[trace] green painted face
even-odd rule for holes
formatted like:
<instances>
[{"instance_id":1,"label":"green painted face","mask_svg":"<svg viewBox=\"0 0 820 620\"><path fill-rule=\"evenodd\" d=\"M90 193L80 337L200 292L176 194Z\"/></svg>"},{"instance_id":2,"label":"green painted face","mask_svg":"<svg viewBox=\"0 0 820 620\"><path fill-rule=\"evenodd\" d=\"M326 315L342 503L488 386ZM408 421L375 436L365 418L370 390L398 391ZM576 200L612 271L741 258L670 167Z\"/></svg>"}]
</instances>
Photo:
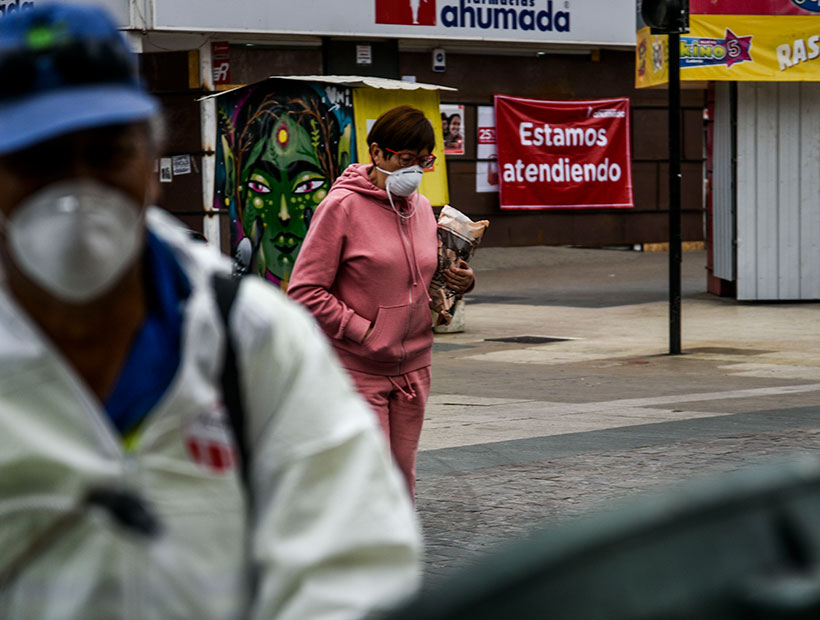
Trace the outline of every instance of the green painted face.
<instances>
[{"instance_id":1,"label":"green painted face","mask_svg":"<svg viewBox=\"0 0 820 620\"><path fill-rule=\"evenodd\" d=\"M287 284L297 255L306 234L309 220L317 206L326 196L331 182L322 170L310 134L290 118L283 118L277 123L274 134L268 141L264 152L257 158L253 158L243 173L243 228L246 235L251 236L252 225L257 216L261 217L264 227L258 260L259 274Z\"/></svg>"}]
</instances>

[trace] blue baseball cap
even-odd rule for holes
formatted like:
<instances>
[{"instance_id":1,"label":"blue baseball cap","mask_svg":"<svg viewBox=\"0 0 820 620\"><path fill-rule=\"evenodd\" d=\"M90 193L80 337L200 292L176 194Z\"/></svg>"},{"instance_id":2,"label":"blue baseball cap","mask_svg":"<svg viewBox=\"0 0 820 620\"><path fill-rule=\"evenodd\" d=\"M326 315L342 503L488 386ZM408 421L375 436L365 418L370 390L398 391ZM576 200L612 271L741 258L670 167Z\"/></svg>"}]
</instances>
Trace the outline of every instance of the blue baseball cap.
<instances>
[{"instance_id":1,"label":"blue baseball cap","mask_svg":"<svg viewBox=\"0 0 820 620\"><path fill-rule=\"evenodd\" d=\"M0 18L0 155L12 153L70 132L102 126L146 120L158 112L158 103L141 85L135 57L113 20L104 10L88 5L48 4L20 10Z\"/></svg>"}]
</instances>

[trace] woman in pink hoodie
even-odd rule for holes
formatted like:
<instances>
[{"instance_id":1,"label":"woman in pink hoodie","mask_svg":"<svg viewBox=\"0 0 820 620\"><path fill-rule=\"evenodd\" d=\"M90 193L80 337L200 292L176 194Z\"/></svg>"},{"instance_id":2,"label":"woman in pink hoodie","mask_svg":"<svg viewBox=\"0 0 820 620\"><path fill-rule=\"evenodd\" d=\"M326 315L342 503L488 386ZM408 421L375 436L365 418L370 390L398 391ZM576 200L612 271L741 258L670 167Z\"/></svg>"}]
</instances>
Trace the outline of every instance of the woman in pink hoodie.
<instances>
[{"instance_id":1,"label":"woman in pink hoodie","mask_svg":"<svg viewBox=\"0 0 820 620\"><path fill-rule=\"evenodd\" d=\"M430 391L433 338L428 288L437 266L437 225L429 200L416 192L424 170L433 167L434 129L420 110L402 105L383 114L375 122L367 137L371 164L353 164L338 178L314 215L292 274L287 295L307 307L326 333L358 389L375 410L389 442L395 460L406 479L410 494L414 494L416 456L427 397ZM475 279L468 265L464 263L444 275L455 292L469 291Z\"/></svg>"}]
</instances>

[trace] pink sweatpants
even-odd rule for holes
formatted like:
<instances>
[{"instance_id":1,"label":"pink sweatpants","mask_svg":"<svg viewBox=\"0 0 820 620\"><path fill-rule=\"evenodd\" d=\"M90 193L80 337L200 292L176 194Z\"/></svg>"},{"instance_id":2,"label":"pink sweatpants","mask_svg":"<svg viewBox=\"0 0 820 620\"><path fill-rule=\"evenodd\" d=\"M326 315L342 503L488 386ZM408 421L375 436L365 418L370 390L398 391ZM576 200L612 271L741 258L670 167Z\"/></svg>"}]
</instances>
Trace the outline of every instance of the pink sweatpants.
<instances>
[{"instance_id":1,"label":"pink sweatpants","mask_svg":"<svg viewBox=\"0 0 820 620\"><path fill-rule=\"evenodd\" d=\"M387 438L395 462L405 478L411 497L415 497L416 458L425 409L431 385L431 371L429 366L406 374L392 377L365 373L347 369L358 391L368 402L376 413Z\"/></svg>"}]
</instances>

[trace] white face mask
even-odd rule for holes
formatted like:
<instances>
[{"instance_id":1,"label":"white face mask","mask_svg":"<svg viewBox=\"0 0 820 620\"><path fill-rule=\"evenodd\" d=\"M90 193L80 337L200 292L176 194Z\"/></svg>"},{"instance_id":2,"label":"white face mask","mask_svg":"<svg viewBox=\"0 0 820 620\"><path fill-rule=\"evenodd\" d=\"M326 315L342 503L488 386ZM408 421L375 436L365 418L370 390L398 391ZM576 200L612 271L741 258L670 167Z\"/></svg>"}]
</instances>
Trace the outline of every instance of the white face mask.
<instances>
[{"instance_id":1,"label":"white face mask","mask_svg":"<svg viewBox=\"0 0 820 620\"><path fill-rule=\"evenodd\" d=\"M405 215L395 208L392 196L393 194L406 197L410 195L418 189L423 175L423 170L419 165L414 165L391 172L376 166L376 169L388 175L385 184L388 197L391 207L400 218L404 219L408 219L412 218L418 206L418 200L409 216Z\"/></svg>"},{"instance_id":2,"label":"white face mask","mask_svg":"<svg viewBox=\"0 0 820 620\"><path fill-rule=\"evenodd\" d=\"M414 165L389 172L381 168L377 167L378 170L388 175L386 182L386 188L389 194L406 197L417 190L422 180L423 170L420 165Z\"/></svg>"},{"instance_id":3,"label":"white face mask","mask_svg":"<svg viewBox=\"0 0 820 620\"><path fill-rule=\"evenodd\" d=\"M114 286L139 254L144 235L142 206L127 194L113 187L90 180L71 180L50 185L30 196L21 203L5 223L5 233L10 254L16 265L31 281L56 298L73 303L84 303L100 297Z\"/></svg>"}]
</instances>

